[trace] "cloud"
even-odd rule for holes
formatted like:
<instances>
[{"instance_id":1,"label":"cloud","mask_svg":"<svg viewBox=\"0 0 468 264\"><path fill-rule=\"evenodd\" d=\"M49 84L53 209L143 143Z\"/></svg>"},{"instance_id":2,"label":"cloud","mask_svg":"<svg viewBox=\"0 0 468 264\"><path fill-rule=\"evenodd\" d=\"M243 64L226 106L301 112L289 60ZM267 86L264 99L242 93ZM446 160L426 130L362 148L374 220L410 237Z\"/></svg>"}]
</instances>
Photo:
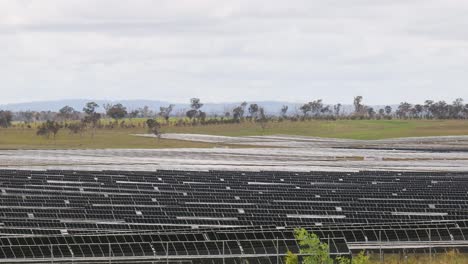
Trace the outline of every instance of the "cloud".
<instances>
[{"instance_id":1,"label":"cloud","mask_svg":"<svg viewBox=\"0 0 468 264\"><path fill-rule=\"evenodd\" d=\"M289 100L299 102L320 98L331 103L351 101L353 95L362 94L369 102L380 104L404 101L420 102L427 98L438 98L450 100L456 97L468 97L467 81L468 63L467 17L468 2L460 0L371 0L329 1L307 0L277 1L257 0L220 1L198 0L174 1L72 0L68 1L50 0L5 0L0 2L0 71L2 92L1 103L35 100L84 97L89 98L142 98L184 101L195 95L210 101L268 100Z\"/></svg>"}]
</instances>

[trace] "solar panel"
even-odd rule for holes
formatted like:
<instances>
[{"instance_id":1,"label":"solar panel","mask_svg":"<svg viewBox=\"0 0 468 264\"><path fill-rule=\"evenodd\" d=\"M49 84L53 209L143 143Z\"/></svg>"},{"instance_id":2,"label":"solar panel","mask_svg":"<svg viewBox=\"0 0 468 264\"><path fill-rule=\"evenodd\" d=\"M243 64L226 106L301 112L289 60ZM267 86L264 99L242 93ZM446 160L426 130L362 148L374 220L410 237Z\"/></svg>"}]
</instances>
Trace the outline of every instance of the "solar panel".
<instances>
[{"instance_id":1,"label":"solar panel","mask_svg":"<svg viewBox=\"0 0 468 264\"><path fill-rule=\"evenodd\" d=\"M366 171L358 172L302 172L176 171L164 170L151 172L113 171L26 171L0 170L0 259L46 259L89 258L146 260L169 258L174 260L231 258L236 259L245 258L260 262L284 255L287 250L299 252L293 231L295 227L303 227L317 234L325 242L330 243L331 255L341 255L365 248L372 248L379 244L393 245L397 243L417 249L436 241L438 248L464 245L468 234L468 173Z\"/></svg>"}]
</instances>

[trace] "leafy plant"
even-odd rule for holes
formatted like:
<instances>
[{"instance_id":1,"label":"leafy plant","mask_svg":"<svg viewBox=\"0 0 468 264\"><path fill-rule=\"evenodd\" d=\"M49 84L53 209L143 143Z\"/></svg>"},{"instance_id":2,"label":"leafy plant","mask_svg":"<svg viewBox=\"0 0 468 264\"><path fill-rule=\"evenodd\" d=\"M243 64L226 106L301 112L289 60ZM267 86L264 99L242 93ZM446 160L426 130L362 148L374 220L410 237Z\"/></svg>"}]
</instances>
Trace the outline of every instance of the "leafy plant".
<instances>
[{"instance_id":1,"label":"leafy plant","mask_svg":"<svg viewBox=\"0 0 468 264\"><path fill-rule=\"evenodd\" d=\"M338 263L341 264L368 264L370 263L369 256L366 255L364 251L361 251L359 254L351 259L342 256L337 258Z\"/></svg>"},{"instance_id":2,"label":"leafy plant","mask_svg":"<svg viewBox=\"0 0 468 264\"><path fill-rule=\"evenodd\" d=\"M322 243L317 235L313 233L309 233L308 231L303 228L295 230L295 238L297 239L300 246L300 254L304 255L302 263L307 264L329 264L333 263L333 259L330 257L328 244ZM289 259L293 259L292 255Z\"/></svg>"},{"instance_id":3,"label":"leafy plant","mask_svg":"<svg viewBox=\"0 0 468 264\"><path fill-rule=\"evenodd\" d=\"M288 251L286 256L285 259L285 264L298 264L298 256L290 251Z\"/></svg>"}]
</instances>

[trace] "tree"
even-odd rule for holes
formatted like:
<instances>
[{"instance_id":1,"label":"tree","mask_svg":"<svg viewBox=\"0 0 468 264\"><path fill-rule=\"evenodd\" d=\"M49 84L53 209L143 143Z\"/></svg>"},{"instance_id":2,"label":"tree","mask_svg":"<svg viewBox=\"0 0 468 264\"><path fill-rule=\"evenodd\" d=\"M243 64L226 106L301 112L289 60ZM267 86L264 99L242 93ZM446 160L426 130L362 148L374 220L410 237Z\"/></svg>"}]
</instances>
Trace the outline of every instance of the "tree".
<instances>
[{"instance_id":1,"label":"tree","mask_svg":"<svg viewBox=\"0 0 468 264\"><path fill-rule=\"evenodd\" d=\"M399 118L408 118L409 116L410 110L411 112L412 105L406 102L402 102L398 107L396 113Z\"/></svg>"},{"instance_id":2,"label":"tree","mask_svg":"<svg viewBox=\"0 0 468 264\"><path fill-rule=\"evenodd\" d=\"M322 243L317 235L313 233L309 233L308 231L303 228L299 229L295 229L295 237L298 242L300 246L300 254L304 255L302 263L307 264L332 264L333 260L330 256L329 251L329 247L327 243Z\"/></svg>"},{"instance_id":3,"label":"tree","mask_svg":"<svg viewBox=\"0 0 468 264\"><path fill-rule=\"evenodd\" d=\"M154 119L147 119L146 123L148 128L149 132L156 136L159 140L161 136L161 126L159 122L158 122Z\"/></svg>"},{"instance_id":4,"label":"tree","mask_svg":"<svg viewBox=\"0 0 468 264\"><path fill-rule=\"evenodd\" d=\"M262 133L264 133L267 125L268 119L265 113L265 111L263 107L259 107L258 113L259 112L256 122L258 122L260 125L262 129Z\"/></svg>"},{"instance_id":5,"label":"tree","mask_svg":"<svg viewBox=\"0 0 468 264\"><path fill-rule=\"evenodd\" d=\"M106 112L107 116L111 117L112 118L117 122L117 120L124 118L127 114L127 109L123 105L119 103L120 104L110 105L111 106L107 107Z\"/></svg>"},{"instance_id":6,"label":"tree","mask_svg":"<svg viewBox=\"0 0 468 264\"><path fill-rule=\"evenodd\" d=\"M386 107L385 105L385 112L388 117L392 112L392 107L387 105Z\"/></svg>"},{"instance_id":7,"label":"tree","mask_svg":"<svg viewBox=\"0 0 468 264\"><path fill-rule=\"evenodd\" d=\"M244 103L243 101L240 105L243 109L243 110L245 114L245 109L248 104L248 103L244 101Z\"/></svg>"},{"instance_id":8,"label":"tree","mask_svg":"<svg viewBox=\"0 0 468 264\"><path fill-rule=\"evenodd\" d=\"M195 110L198 110L204 105L200 102L202 101L198 98L191 98L190 103L190 107Z\"/></svg>"},{"instance_id":9,"label":"tree","mask_svg":"<svg viewBox=\"0 0 468 264\"><path fill-rule=\"evenodd\" d=\"M463 116L464 105L464 101L462 98L459 98L455 99L450 107L450 114L449 112L450 118L457 119L462 118Z\"/></svg>"},{"instance_id":10,"label":"tree","mask_svg":"<svg viewBox=\"0 0 468 264\"><path fill-rule=\"evenodd\" d=\"M5 111L1 110L0 113L0 126L4 128L7 128L11 126L12 118L13 120L13 115L11 111Z\"/></svg>"},{"instance_id":11,"label":"tree","mask_svg":"<svg viewBox=\"0 0 468 264\"><path fill-rule=\"evenodd\" d=\"M245 110L245 106L244 103L246 104L245 102L240 105L236 107L232 110L233 114L233 119L238 122L240 122L243 118Z\"/></svg>"},{"instance_id":12,"label":"tree","mask_svg":"<svg viewBox=\"0 0 468 264\"><path fill-rule=\"evenodd\" d=\"M283 105L280 111L280 113L281 117L285 118L287 117L287 113L289 108L287 105Z\"/></svg>"},{"instance_id":13,"label":"tree","mask_svg":"<svg viewBox=\"0 0 468 264\"><path fill-rule=\"evenodd\" d=\"M424 111L424 109L423 105L419 104L416 104L411 110L412 117L417 118L421 118Z\"/></svg>"},{"instance_id":14,"label":"tree","mask_svg":"<svg viewBox=\"0 0 468 264\"><path fill-rule=\"evenodd\" d=\"M368 108L367 109L367 113L369 117L370 118L374 118L376 113L375 112L374 108L370 107Z\"/></svg>"},{"instance_id":15,"label":"tree","mask_svg":"<svg viewBox=\"0 0 468 264\"><path fill-rule=\"evenodd\" d=\"M468 105L467 103L464 107L463 112L463 116L466 120L468 117Z\"/></svg>"},{"instance_id":16,"label":"tree","mask_svg":"<svg viewBox=\"0 0 468 264\"><path fill-rule=\"evenodd\" d=\"M357 115L364 115L364 111L365 107L362 103L363 97L361 96L356 96L353 101L354 109L354 114Z\"/></svg>"},{"instance_id":17,"label":"tree","mask_svg":"<svg viewBox=\"0 0 468 264\"><path fill-rule=\"evenodd\" d=\"M190 110L186 112L186 116L192 120L197 119L203 119L203 121L206 117L206 114L199 109L203 106L199 98L192 98L190 101L190 105L191 109Z\"/></svg>"},{"instance_id":18,"label":"tree","mask_svg":"<svg viewBox=\"0 0 468 264\"><path fill-rule=\"evenodd\" d=\"M202 123L205 122L207 116L206 112L204 112L200 110L199 109L198 116L199 119Z\"/></svg>"},{"instance_id":19,"label":"tree","mask_svg":"<svg viewBox=\"0 0 468 264\"><path fill-rule=\"evenodd\" d=\"M319 116L322 112L326 112L328 111L324 111L324 107L323 104L322 99L318 99L311 102L309 102L311 112L315 117Z\"/></svg>"},{"instance_id":20,"label":"tree","mask_svg":"<svg viewBox=\"0 0 468 264\"><path fill-rule=\"evenodd\" d=\"M434 117L433 113L434 111L434 101L432 100L426 100L423 106L424 107L425 115L426 113L426 118Z\"/></svg>"},{"instance_id":21,"label":"tree","mask_svg":"<svg viewBox=\"0 0 468 264\"><path fill-rule=\"evenodd\" d=\"M74 108L67 105L61 108L58 113L58 117L66 121L72 119L78 115L78 113Z\"/></svg>"},{"instance_id":22,"label":"tree","mask_svg":"<svg viewBox=\"0 0 468 264\"><path fill-rule=\"evenodd\" d=\"M338 117L339 116L340 116L342 106L341 104L337 104L333 106L334 115Z\"/></svg>"},{"instance_id":23,"label":"tree","mask_svg":"<svg viewBox=\"0 0 468 264\"><path fill-rule=\"evenodd\" d=\"M145 107L141 108L138 110L141 116L141 117L146 118L153 116L153 113L148 106L143 106Z\"/></svg>"},{"instance_id":24,"label":"tree","mask_svg":"<svg viewBox=\"0 0 468 264\"><path fill-rule=\"evenodd\" d=\"M83 107L83 112L88 115L90 115L96 112L96 108L99 108L99 105L97 103L93 102L88 102L84 108Z\"/></svg>"},{"instance_id":25,"label":"tree","mask_svg":"<svg viewBox=\"0 0 468 264\"><path fill-rule=\"evenodd\" d=\"M137 118L138 117L140 113L139 110L132 110L132 111L128 113L128 115L130 119L135 118Z\"/></svg>"},{"instance_id":26,"label":"tree","mask_svg":"<svg viewBox=\"0 0 468 264\"><path fill-rule=\"evenodd\" d=\"M298 242L300 247L299 252L303 257L302 263L307 264L330 264L334 263L334 262L330 255L329 245L320 241L319 237L315 233L310 233L303 228L299 229L294 229L295 237ZM338 257L337 260L339 264L370 264L369 256L365 255L364 251L362 251L351 260L346 257ZM300 262L298 256L290 251L288 251L285 258L285 264L296 264Z\"/></svg>"},{"instance_id":27,"label":"tree","mask_svg":"<svg viewBox=\"0 0 468 264\"><path fill-rule=\"evenodd\" d=\"M248 109L248 110L250 114L250 119L253 120L257 117L257 113L259 112L259 108L258 104L257 104L253 103L255 104L250 104L249 108Z\"/></svg>"},{"instance_id":28,"label":"tree","mask_svg":"<svg viewBox=\"0 0 468 264\"><path fill-rule=\"evenodd\" d=\"M378 110L379 118L383 117L385 114L385 110L382 108Z\"/></svg>"},{"instance_id":29,"label":"tree","mask_svg":"<svg viewBox=\"0 0 468 264\"><path fill-rule=\"evenodd\" d=\"M444 101L438 101L432 105L432 110L431 112L434 117L440 119L445 119L449 117L449 105Z\"/></svg>"},{"instance_id":30,"label":"tree","mask_svg":"<svg viewBox=\"0 0 468 264\"><path fill-rule=\"evenodd\" d=\"M330 111L329 107L324 107L322 99L318 99L311 102L309 102L303 105L299 108L303 114L303 119L305 119L308 115L309 111L315 117L317 117L324 113L328 113Z\"/></svg>"},{"instance_id":31,"label":"tree","mask_svg":"<svg viewBox=\"0 0 468 264\"><path fill-rule=\"evenodd\" d=\"M170 115L173 110L174 106L173 104L168 105L170 106L164 107L160 107L160 113L159 111L158 115L161 116L166 122L167 125L169 122Z\"/></svg>"},{"instance_id":32,"label":"tree","mask_svg":"<svg viewBox=\"0 0 468 264\"><path fill-rule=\"evenodd\" d=\"M69 130L70 134L80 134L80 136L81 136L85 129L86 124L82 122L78 122L80 123L71 123L66 126L67 129Z\"/></svg>"},{"instance_id":33,"label":"tree","mask_svg":"<svg viewBox=\"0 0 468 264\"><path fill-rule=\"evenodd\" d=\"M308 103L307 103L303 105L299 108L303 114L303 119L305 119L310 111L311 111L311 105Z\"/></svg>"},{"instance_id":34,"label":"tree","mask_svg":"<svg viewBox=\"0 0 468 264\"><path fill-rule=\"evenodd\" d=\"M35 117L36 117L36 112L30 111L22 111L18 113L18 116L22 122L23 120L27 125L32 122L33 122Z\"/></svg>"},{"instance_id":35,"label":"tree","mask_svg":"<svg viewBox=\"0 0 468 264\"><path fill-rule=\"evenodd\" d=\"M195 119L197 117L198 113L198 111L193 109L190 110L186 112L186 116L190 119Z\"/></svg>"},{"instance_id":36,"label":"tree","mask_svg":"<svg viewBox=\"0 0 468 264\"><path fill-rule=\"evenodd\" d=\"M101 118L101 114L97 113L95 109L99 107L99 105L94 102L88 102L84 108L83 107L83 111L86 115L82 122L85 124L91 124L92 126L92 137L94 138L96 127L98 123Z\"/></svg>"},{"instance_id":37,"label":"tree","mask_svg":"<svg viewBox=\"0 0 468 264\"><path fill-rule=\"evenodd\" d=\"M61 126L58 122L47 120L46 122L41 124L38 128L37 132L35 133L39 136L45 136L46 138L50 138L51 133L53 136L54 142L55 140L57 135L61 127Z\"/></svg>"}]
</instances>

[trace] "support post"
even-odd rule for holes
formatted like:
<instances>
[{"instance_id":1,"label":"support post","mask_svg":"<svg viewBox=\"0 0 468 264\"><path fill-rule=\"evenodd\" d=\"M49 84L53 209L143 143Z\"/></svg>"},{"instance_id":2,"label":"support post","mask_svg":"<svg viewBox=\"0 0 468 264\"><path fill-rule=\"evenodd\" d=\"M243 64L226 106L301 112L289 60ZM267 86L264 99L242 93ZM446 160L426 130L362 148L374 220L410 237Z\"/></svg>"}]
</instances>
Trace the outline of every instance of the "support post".
<instances>
[{"instance_id":1,"label":"support post","mask_svg":"<svg viewBox=\"0 0 468 264\"><path fill-rule=\"evenodd\" d=\"M108 245L109 253L109 264L111 264L112 260L111 261L112 255L112 251L111 244L109 241Z\"/></svg>"},{"instance_id":2,"label":"support post","mask_svg":"<svg viewBox=\"0 0 468 264\"><path fill-rule=\"evenodd\" d=\"M53 246L51 243L50 247L51 255L51 263L54 263L54 255L53 250Z\"/></svg>"},{"instance_id":3,"label":"support post","mask_svg":"<svg viewBox=\"0 0 468 264\"><path fill-rule=\"evenodd\" d=\"M276 246L277 260L277 264L279 264L279 240L277 236L276 239Z\"/></svg>"},{"instance_id":4,"label":"support post","mask_svg":"<svg viewBox=\"0 0 468 264\"><path fill-rule=\"evenodd\" d=\"M382 241L381 232L383 231L379 230L379 249L380 263L383 264L383 260L382 247Z\"/></svg>"},{"instance_id":5,"label":"support post","mask_svg":"<svg viewBox=\"0 0 468 264\"><path fill-rule=\"evenodd\" d=\"M429 261L431 261L428 263L432 263L432 252L431 237L431 231L429 227L428 231L429 237L429 257L430 257Z\"/></svg>"}]
</instances>

